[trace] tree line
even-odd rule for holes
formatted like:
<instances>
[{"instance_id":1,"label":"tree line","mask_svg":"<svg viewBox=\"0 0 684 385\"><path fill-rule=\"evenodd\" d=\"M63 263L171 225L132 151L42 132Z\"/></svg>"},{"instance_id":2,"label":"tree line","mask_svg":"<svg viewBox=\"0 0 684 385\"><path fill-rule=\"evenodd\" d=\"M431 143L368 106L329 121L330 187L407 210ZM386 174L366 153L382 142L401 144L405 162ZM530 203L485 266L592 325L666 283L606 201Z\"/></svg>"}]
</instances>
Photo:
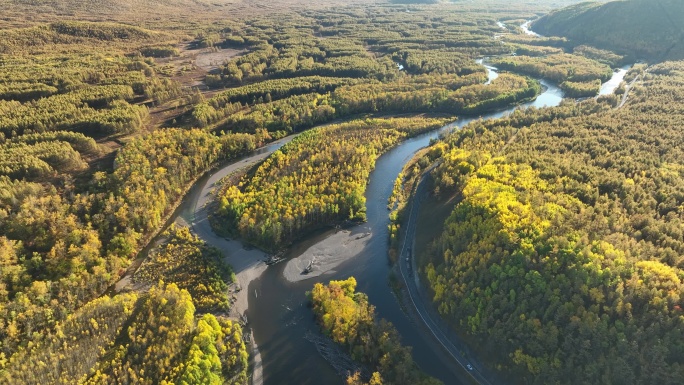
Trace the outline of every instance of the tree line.
<instances>
[{"instance_id":1,"label":"tree line","mask_svg":"<svg viewBox=\"0 0 684 385\"><path fill-rule=\"evenodd\" d=\"M495 59L492 64L502 69L527 74L531 76L544 78L558 83L568 97L575 97L594 96L598 94L602 82L609 80L613 73L609 66L583 56L561 53L539 57L525 56L515 56Z\"/></svg>"},{"instance_id":2,"label":"tree line","mask_svg":"<svg viewBox=\"0 0 684 385\"><path fill-rule=\"evenodd\" d=\"M31 344L4 360L0 379L9 383L37 384L50 383L75 384L115 384L126 382L155 384L162 383L195 384L247 384L248 356L239 324L226 318L205 312L227 311L229 306L225 284L231 281L229 268L223 264L220 253L192 236L186 228L174 228L169 231L168 238L134 276L134 280L150 284L148 291L102 296L80 307L64 319L57 320L51 328L42 330L34 336ZM50 298L50 283L34 281L31 287L32 294L41 295L44 301ZM196 310L205 313L200 317L196 317Z\"/></svg>"}]
</instances>

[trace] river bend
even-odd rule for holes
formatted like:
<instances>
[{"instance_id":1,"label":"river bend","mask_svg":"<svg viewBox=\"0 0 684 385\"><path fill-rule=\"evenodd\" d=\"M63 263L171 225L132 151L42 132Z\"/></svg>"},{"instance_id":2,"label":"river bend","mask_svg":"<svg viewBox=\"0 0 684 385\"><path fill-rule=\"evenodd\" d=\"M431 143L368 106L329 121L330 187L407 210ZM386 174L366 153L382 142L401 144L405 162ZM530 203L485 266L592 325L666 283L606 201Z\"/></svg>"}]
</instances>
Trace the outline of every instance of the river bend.
<instances>
[{"instance_id":1,"label":"river bend","mask_svg":"<svg viewBox=\"0 0 684 385\"><path fill-rule=\"evenodd\" d=\"M367 294L379 316L392 322L400 333L403 343L412 347L414 359L424 371L450 385L465 383L467 377L433 338L425 327L406 315L388 284L388 277L391 267L388 261L388 219L387 202L397 175L416 152L444 133L460 128L474 120L499 118L514 111L516 107L475 117L463 117L442 128L404 141L380 157L370 177L366 192L368 221L351 230L360 234L371 232L372 236L359 255L345 262L332 272L304 281L291 283L283 278L284 263L268 268L244 290L248 290L248 318L262 357L263 382L268 385L341 384L345 383L318 353L313 345L304 339L305 332L317 329L311 310L307 306L305 294L315 283L354 276L358 283L358 290ZM203 209L210 190L221 176L246 164L262 159L285 143L288 139L266 147L253 155L227 165L220 170L201 179L188 194L174 216L180 216L191 224L198 211ZM522 106L529 107L557 106L564 95L559 88L542 80L544 92L533 101ZM285 257L296 257L312 245L326 238L332 232L322 232L293 246ZM494 67L488 67L490 81L497 77ZM212 244L219 242L215 236L205 240ZM194 224L193 227L204 228L207 224Z\"/></svg>"}]
</instances>

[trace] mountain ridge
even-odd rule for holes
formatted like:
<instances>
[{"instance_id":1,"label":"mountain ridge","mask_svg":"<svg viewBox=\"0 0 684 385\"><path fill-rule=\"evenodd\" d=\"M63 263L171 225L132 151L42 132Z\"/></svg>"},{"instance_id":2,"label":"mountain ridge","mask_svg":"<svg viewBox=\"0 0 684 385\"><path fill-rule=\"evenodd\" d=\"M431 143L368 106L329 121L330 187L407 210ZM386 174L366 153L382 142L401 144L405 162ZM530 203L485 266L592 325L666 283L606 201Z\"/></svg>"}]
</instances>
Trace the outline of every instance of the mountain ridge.
<instances>
[{"instance_id":1,"label":"mountain ridge","mask_svg":"<svg viewBox=\"0 0 684 385\"><path fill-rule=\"evenodd\" d=\"M603 3L585 2L555 11L534 22L533 27L536 32L545 35L563 36L577 44L588 44L604 49L608 49L628 56L633 59L642 59L653 62L684 59L684 25L676 21L684 19L684 2L673 0L628 0Z\"/></svg>"}]
</instances>

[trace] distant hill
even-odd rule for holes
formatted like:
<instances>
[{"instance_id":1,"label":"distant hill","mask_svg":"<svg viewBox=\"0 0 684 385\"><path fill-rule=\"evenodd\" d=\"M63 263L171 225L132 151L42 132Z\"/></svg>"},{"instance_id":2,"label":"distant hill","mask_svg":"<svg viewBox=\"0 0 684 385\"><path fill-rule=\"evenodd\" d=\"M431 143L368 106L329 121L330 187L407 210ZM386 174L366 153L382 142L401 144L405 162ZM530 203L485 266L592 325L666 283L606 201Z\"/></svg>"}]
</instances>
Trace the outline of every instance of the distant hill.
<instances>
[{"instance_id":1,"label":"distant hill","mask_svg":"<svg viewBox=\"0 0 684 385\"><path fill-rule=\"evenodd\" d=\"M575 44L587 44L621 53L637 59L643 59L653 62L684 59L684 0L627 0L605 3L587 2L568 7L551 13L533 23L533 30L543 35L565 36Z\"/></svg>"}]
</instances>

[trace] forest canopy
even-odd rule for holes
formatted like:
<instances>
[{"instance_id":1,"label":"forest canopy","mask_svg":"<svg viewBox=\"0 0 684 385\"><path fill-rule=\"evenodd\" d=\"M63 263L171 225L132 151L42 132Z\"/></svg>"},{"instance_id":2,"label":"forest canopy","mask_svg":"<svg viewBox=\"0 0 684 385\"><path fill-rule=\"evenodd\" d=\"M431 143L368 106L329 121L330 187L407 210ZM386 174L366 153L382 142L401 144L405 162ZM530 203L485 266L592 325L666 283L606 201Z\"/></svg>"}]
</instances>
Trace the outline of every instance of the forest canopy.
<instances>
[{"instance_id":1,"label":"forest canopy","mask_svg":"<svg viewBox=\"0 0 684 385\"><path fill-rule=\"evenodd\" d=\"M357 0L332 3L269 1L148 0L36 1L0 0L0 241L0 382L89 384L140 383L247 383L248 366L242 326L224 315L232 307L229 289L236 279L220 254L182 226L163 230L196 180L213 168L250 153L269 142L296 133L301 135L247 174L239 184L221 192L218 217L233 234L268 250L283 248L312 229L365 219L365 186L377 157L402 140L442 126L455 115L478 115L530 101L543 90L537 76L554 80L570 95L592 95L624 56L559 37L537 38L522 34L518 27L524 21L568 0L550 0L533 6L500 1L393 5ZM427 268L438 307L454 324L461 322L477 337L489 334L504 341L498 363L532 381L542 372L565 379L579 366L590 380L606 361L622 370L600 375L650 380L627 364L655 356L677 378L681 350L677 328L681 274L679 156L676 131L650 128L669 113L677 117L678 90L665 85L682 71L676 64L630 75L646 77L649 86L631 91L642 100L627 107L640 127L620 131L630 120L609 112L616 95L576 107L515 113L504 128L487 122L444 141L434 153L449 159L436 170L442 192L463 190L465 206L451 225L458 231L463 216L485 217L501 244L519 254L505 279L499 270L480 274L488 282L450 280L457 258L447 230ZM336 326L322 321L323 329L376 372L371 378L352 375L347 383L434 383L419 372L392 326L374 319L373 309L349 280L316 287L318 309L341 320ZM561 270L527 256L530 245L577 257L576 270L552 288L566 291L540 294L546 276ZM566 160L531 160L510 134L528 124L555 126L534 148L568 156ZM537 295L565 310L556 328L576 334L554 345L553 321L530 303L518 305L525 317L509 307L524 294ZM608 331L604 343L615 350L565 357L563 349L583 350L591 328ZM485 318L489 298L510 283L521 285L495 299L506 325ZM559 124L585 115L606 118L598 123L586 120L582 133L568 132ZM590 137L592 132L624 132L630 154L611 147L613 136ZM500 76L491 81L480 60L501 59ZM638 355L620 362L623 337L639 348ZM570 226L561 219L574 219L571 235L548 235ZM118 292L123 277L132 278L131 292ZM475 282L494 287L459 292ZM360 329L337 329L348 319ZM499 146L510 141L507 154L499 154ZM645 102L653 89L661 99ZM539 276L526 270L537 262ZM653 342L658 334L673 340ZM482 226L482 239L492 239ZM635 165L645 153L645 165Z\"/></svg>"},{"instance_id":2,"label":"forest canopy","mask_svg":"<svg viewBox=\"0 0 684 385\"><path fill-rule=\"evenodd\" d=\"M425 156L442 155L433 173L435 191L443 195L457 194L459 200L427 254L422 271L439 312L456 328L474 339L504 372L513 374L523 382L539 384L612 383L680 383L684 377L682 333L684 290L684 237L682 230L684 194L682 110L676 101L683 97L682 62L668 62L651 68L623 108L614 109L604 101L567 102L552 109L518 111L504 119L474 123L447 137Z\"/></svg>"},{"instance_id":3,"label":"forest canopy","mask_svg":"<svg viewBox=\"0 0 684 385\"><path fill-rule=\"evenodd\" d=\"M365 220L365 188L368 177L380 155L404 138L438 128L445 124L447 120L416 117L412 118L377 119L358 120L311 130L302 134L273 154L250 175L246 177L236 186L229 186L220 198L219 219L228 230L259 246L273 250L287 245L310 230L348 220L356 221Z\"/></svg>"},{"instance_id":4,"label":"forest canopy","mask_svg":"<svg viewBox=\"0 0 684 385\"><path fill-rule=\"evenodd\" d=\"M424 374L416 365L411 357L410 348L401 345L398 333L391 323L376 319L375 310L364 293L356 292L356 281L354 277L339 281L330 281L327 286L317 282L309 294L314 313L323 332L335 342L343 346L356 361L369 365L373 372L369 385L392 384L440 385L441 382ZM351 375L346 382L350 385L362 385L358 373Z\"/></svg>"}]
</instances>

